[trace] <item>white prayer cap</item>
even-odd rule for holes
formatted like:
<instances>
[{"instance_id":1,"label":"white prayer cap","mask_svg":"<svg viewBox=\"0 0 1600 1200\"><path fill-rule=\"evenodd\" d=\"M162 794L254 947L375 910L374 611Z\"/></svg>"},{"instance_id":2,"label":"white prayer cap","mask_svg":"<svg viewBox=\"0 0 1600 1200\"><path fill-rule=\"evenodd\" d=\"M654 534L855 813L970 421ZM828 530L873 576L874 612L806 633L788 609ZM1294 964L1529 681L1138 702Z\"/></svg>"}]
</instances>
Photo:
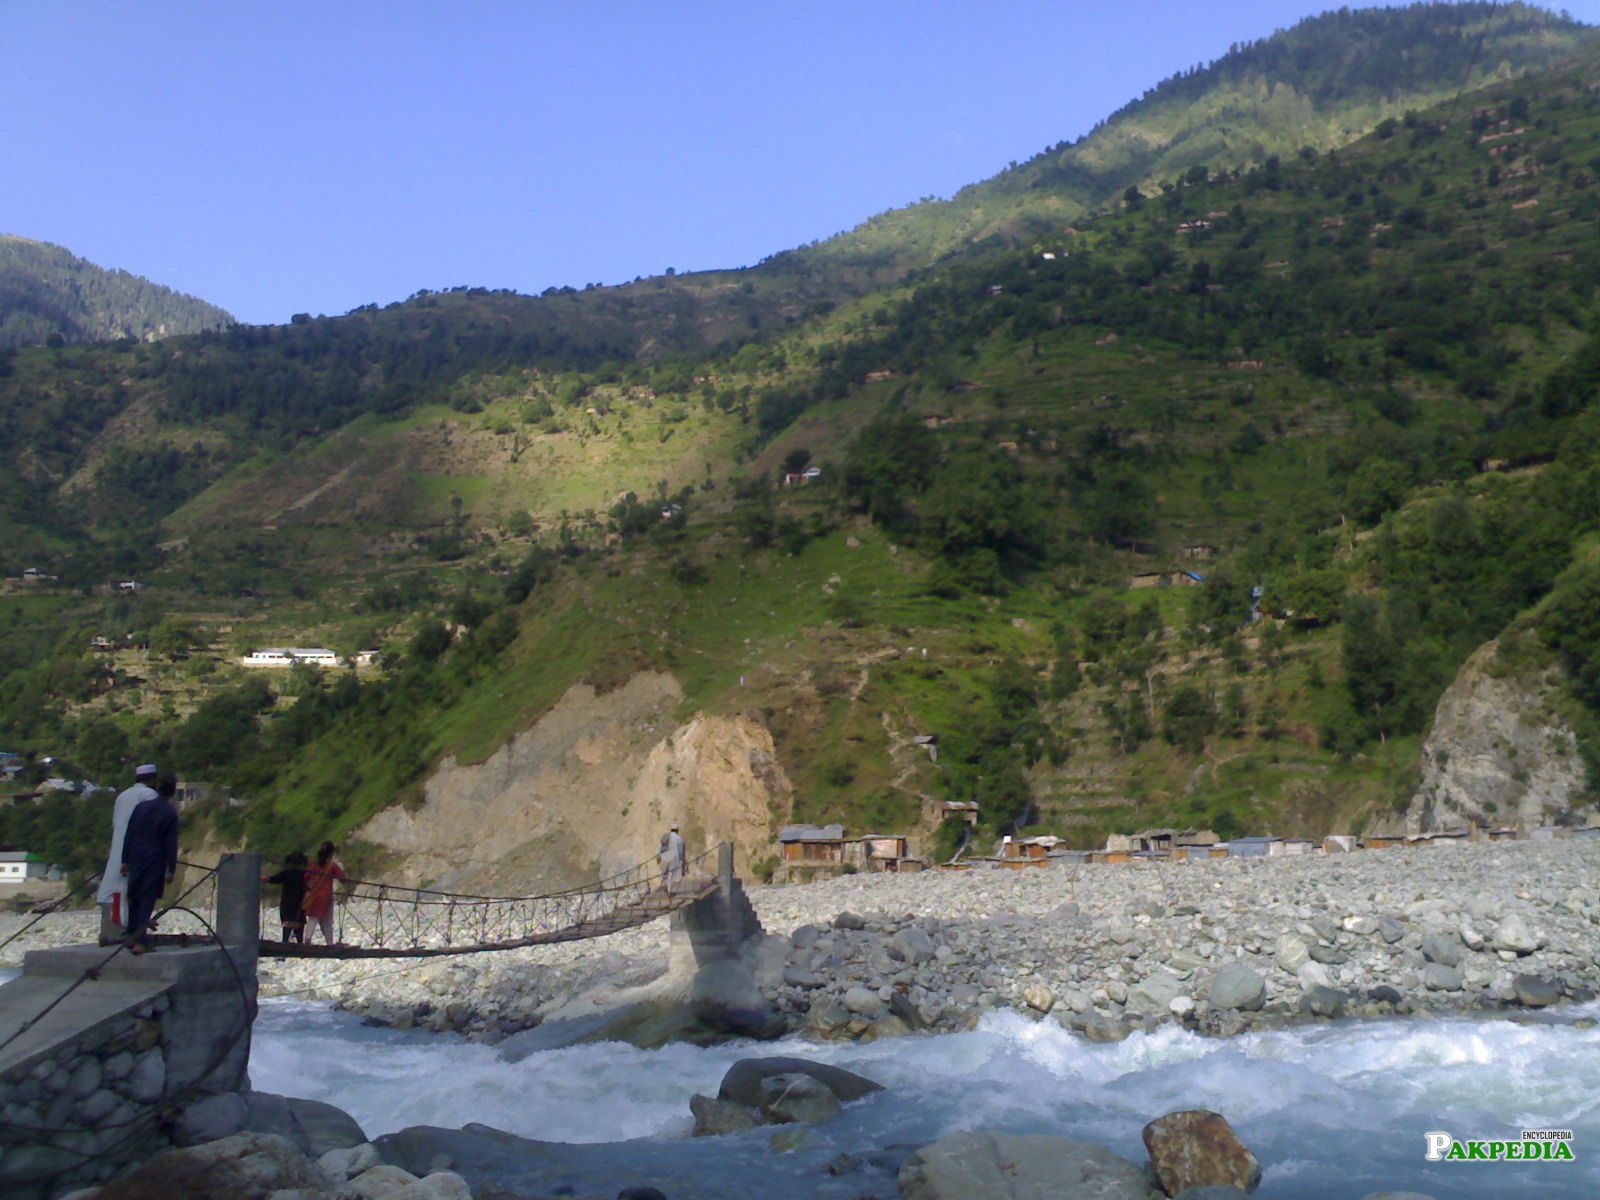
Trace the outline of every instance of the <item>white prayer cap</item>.
<instances>
[{"instance_id":1,"label":"white prayer cap","mask_svg":"<svg viewBox=\"0 0 1600 1200\"><path fill-rule=\"evenodd\" d=\"M155 775L159 774L158 768L152 764L142 764L136 768L135 775L136 779L147 775Z\"/></svg>"}]
</instances>

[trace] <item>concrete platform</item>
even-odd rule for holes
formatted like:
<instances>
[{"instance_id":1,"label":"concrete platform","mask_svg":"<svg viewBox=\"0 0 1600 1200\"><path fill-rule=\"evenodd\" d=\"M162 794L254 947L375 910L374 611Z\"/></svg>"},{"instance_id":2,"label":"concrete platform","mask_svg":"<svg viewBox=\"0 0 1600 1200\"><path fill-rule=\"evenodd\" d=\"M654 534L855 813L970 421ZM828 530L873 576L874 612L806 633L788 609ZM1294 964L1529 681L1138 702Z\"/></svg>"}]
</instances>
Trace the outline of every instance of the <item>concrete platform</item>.
<instances>
[{"instance_id":1,"label":"concrete platform","mask_svg":"<svg viewBox=\"0 0 1600 1200\"><path fill-rule=\"evenodd\" d=\"M166 992L172 985L170 980L150 979L104 978L86 982L0 1051L0 1075L27 1068L52 1053L63 1040L88 1034L111 1024L148 1001ZM0 987L0 1043L13 1036L21 1025L36 1016L65 992L75 977L77 976L20 977Z\"/></svg>"},{"instance_id":2,"label":"concrete platform","mask_svg":"<svg viewBox=\"0 0 1600 1200\"><path fill-rule=\"evenodd\" d=\"M115 948L92 945L75 945L26 952L23 962L23 978L63 977L76 978L88 969L97 969L102 981L175 982L180 979L200 979L213 976L220 980L233 981L233 971L227 958L215 944L179 947L160 947L139 956L124 950L113 955ZM254 961L235 952L234 957L241 977L253 978Z\"/></svg>"}]
</instances>

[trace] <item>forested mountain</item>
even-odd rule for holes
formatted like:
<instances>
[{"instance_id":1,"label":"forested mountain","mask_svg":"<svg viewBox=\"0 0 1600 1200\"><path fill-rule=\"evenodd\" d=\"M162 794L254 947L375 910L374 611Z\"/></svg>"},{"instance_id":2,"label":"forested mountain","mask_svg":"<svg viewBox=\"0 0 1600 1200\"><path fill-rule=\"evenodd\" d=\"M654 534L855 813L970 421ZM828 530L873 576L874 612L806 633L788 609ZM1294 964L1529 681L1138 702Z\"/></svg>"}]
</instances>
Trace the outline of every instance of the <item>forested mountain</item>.
<instances>
[{"instance_id":1,"label":"forested mountain","mask_svg":"<svg viewBox=\"0 0 1600 1200\"><path fill-rule=\"evenodd\" d=\"M912 826L930 797L979 799L987 830L1037 827L1084 841L1152 822L1313 833L1366 827L1404 812L1418 786L1419 746L1449 681L1474 655L1542 689L1528 712L1600 768L1600 506L1600 53L1589 47L1564 63L1377 121L1370 135L1325 153L1308 146L1239 172L1185 171L1170 186L1056 223L1035 243L985 242L872 294L836 301L817 277L791 293L778 269L658 280L537 299L469 290L272 329L237 329L140 346L19 349L0 364L0 453L17 485L0 498L0 566L58 573L58 585L13 583L0 599L0 745L100 772L155 754L252 800L219 816L224 835L274 845L282 830L343 835L417 787L441 757L480 762L582 679L603 695L646 669L677 680L683 712L760 720L793 792L790 817L886 828ZM387 649L381 675L251 677L228 660L252 643ZM1285 66L1339 55L1315 38ZM1355 54L1349 96L1368 97L1365 59ZM938 736L937 764L909 742L912 731ZM1471 6L1425 10L1459 31ZM1303 30L1369 28L1357 12ZM144 592L95 592L136 571Z\"/></svg>"},{"instance_id":2,"label":"forested mountain","mask_svg":"<svg viewBox=\"0 0 1600 1200\"><path fill-rule=\"evenodd\" d=\"M1420 3L1401 8L1339 9L1233 49L1218 61L1172 77L1125 106L1077 141L1061 143L945 200L931 199L878 215L857 228L785 257L797 266L887 270L918 267L971 243L1028 241L1055 236L1062 225L1117 198L1131 186L1150 191L1191 171L1225 172L1309 147L1324 149L1344 144L1376 127L1380 121L1560 61L1593 36L1593 29L1562 15L1521 3L1474 2L1458 4Z\"/></svg>"},{"instance_id":3,"label":"forested mountain","mask_svg":"<svg viewBox=\"0 0 1600 1200\"><path fill-rule=\"evenodd\" d=\"M219 328L232 324L232 317L220 308L122 270L107 270L76 256L60 246L11 235L0 235L0 349L51 342L68 344L128 337L149 340Z\"/></svg>"}]
</instances>

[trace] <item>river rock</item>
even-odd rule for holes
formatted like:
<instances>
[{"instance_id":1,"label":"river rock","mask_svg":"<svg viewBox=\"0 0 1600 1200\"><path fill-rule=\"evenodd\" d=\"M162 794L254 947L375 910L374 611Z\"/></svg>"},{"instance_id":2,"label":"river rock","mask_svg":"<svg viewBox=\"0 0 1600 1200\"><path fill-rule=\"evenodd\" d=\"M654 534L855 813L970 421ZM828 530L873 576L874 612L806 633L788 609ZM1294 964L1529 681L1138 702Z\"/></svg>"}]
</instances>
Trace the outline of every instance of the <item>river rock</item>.
<instances>
[{"instance_id":1,"label":"river rock","mask_svg":"<svg viewBox=\"0 0 1600 1200\"><path fill-rule=\"evenodd\" d=\"M926 1023L921 1012L904 991L895 990L891 995L888 1004L890 1016L904 1023L908 1032L925 1029Z\"/></svg>"},{"instance_id":2,"label":"river rock","mask_svg":"<svg viewBox=\"0 0 1600 1200\"><path fill-rule=\"evenodd\" d=\"M1423 985L1431 990L1458 991L1464 986L1464 977L1462 971L1457 967L1430 961L1423 972Z\"/></svg>"},{"instance_id":3,"label":"river rock","mask_svg":"<svg viewBox=\"0 0 1600 1200\"><path fill-rule=\"evenodd\" d=\"M843 994L842 1001L846 1009L852 1013L869 1018L875 1017L883 1013L886 1005L875 990L862 986L855 986L847 989Z\"/></svg>"},{"instance_id":4,"label":"river rock","mask_svg":"<svg viewBox=\"0 0 1600 1200\"><path fill-rule=\"evenodd\" d=\"M1262 1172L1261 1162L1240 1141L1226 1120L1214 1111L1195 1109L1170 1113L1144 1126L1143 1139L1150 1156L1151 1167L1162 1190L1170 1196L1189 1188L1226 1185L1253 1192L1260 1183Z\"/></svg>"},{"instance_id":5,"label":"river rock","mask_svg":"<svg viewBox=\"0 0 1600 1200\"><path fill-rule=\"evenodd\" d=\"M1208 998L1211 1004L1218 1009L1256 1011L1264 1006L1266 995L1265 980L1245 962L1235 960L1222 966L1212 978L1209 989Z\"/></svg>"},{"instance_id":6,"label":"river rock","mask_svg":"<svg viewBox=\"0 0 1600 1200\"><path fill-rule=\"evenodd\" d=\"M1182 993L1182 982L1165 970L1158 970L1146 976L1128 989L1127 1007L1149 1013L1167 1013L1173 999Z\"/></svg>"},{"instance_id":7,"label":"river rock","mask_svg":"<svg viewBox=\"0 0 1600 1200\"><path fill-rule=\"evenodd\" d=\"M814 946L822 935L821 931L816 925L807 923L797 927L790 936L791 945L798 950L807 950Z\"/></svg>"},{"instance_id":8,"label":"river rock","mask_svg":"<svg viewBox=\"0 0 1600 1200\"><path fill-rule=\"evenodd\" d=\"M843 1109L839 1098L822 1082L810 1075L802 1073L763 1076L759 1083L759 1110L770 1124L821 1124L838 1116Z\"/></svg>"},{"instance_id":9,"label":"river rock","mask_svg":"<svg viewBox=\"0 0 1600 1200\"><path fill-rule=\"evenodd\" d=\"M419 1182L418 1178L402 1168L389 1164L380 1163L368 1169L349 1181L349 1188L368 1200L401 1200L402 1195Z\"/></svg>"},{"instance_id":10,"label":"river rock","mask_svg":"<svg viewBox=\"0 0 1600 1200\"><path fill-rule=\"evenodd\" d=\"M1497 950L1510 952L1518 956L1524 956L1532 953L1539 948L1539 941L1520 914L1512 913L1504 918L1497 927L1494 934L1492 945Z\"/></svg>"},{"instance_id":11,"label":"river rock","mask_svg":"<svg viewBox=\"0 0 1600 1200\"><path fill-rule=\"evenodd\" d=\"M1055 1005L1057 998L1054 992L1050 989L1040 984L1032 984L1023 989L1022 998L1025 1004L1031 1009L1042 1014L1048 1014Z\"/></svg>"},{"instance_id":12,"label":"river rock","mask_svg":"<svg viewBox=\"0 0 1600 1200\"><path fill-rule=\"evenodd\" d=\"M1517 1002L1527 1007L1543 1007L1557 1003L1561 999L1562 991L1560 984L1540 976L1529 974L1517 974L1511 982Z\"/></svg>"},{"instance_id":13,"label":"river rock","mask_svg":"<svg viewBox=\"0 0 1600 1200\"><path fill-rule=\"evenodd\" d=\"M1460 964L1462 956L1462 944L1454 932L1430 932L1422 937L1421 951L1427 961L1449 967L1454 967Z\"/></svg>"},{"instance_id":14,"label":"river rock","mask_svg":"<svg viewBox=\"0 0 1600 1200\"><path fill-rule=\"evenodd\" d=\"M1125 1022L1108 1018L1094 1012L1084 1019L1082 1027L1083 1036L1089 1041L1097 1043L1110 1043L1119 1042L1127 1038L1131 1031L1130 1026Z\"/></svg>"},{"instance_id":15,"label":"river rock","mask_svg":"<svg viewBox=\"0 0 1600 1200\"><path fill-rule=\"evenodd\" d=\"M715 1097L696 1094L690 1097L690 1107L694 1120L692 1136L716 1136L757 1127L761 1122L753 1108Z\"/></svg>"},{"instance_id":16,"label":"river rock","mask_svg":"<svg viewBox=\"0 0 1600 1200\"><path fill-rule=\"evenodd\" d=\"M1275 944L1275 954L1278 965L1284 970L1292 974L1296 973L1309 959L1309 949L1304 939L1293 933L1285 933L1278 938Z\"/></svg>"},{"instance_id":17,"label":"river rock","mask_svg":"<svg viewBox=\"0 0 1600 1200\"><path fill-rule=\"evenodd\" d=\"M1332 1019L1343 1016L1348 997L1344 991L1330 986L1314 985L1306 990L1300 1001L1301 1011L1315 1016Z\"/></svg>"},{"instance_id":18,"label":"river rock","mask_svg":"<svg viewBox=\"0 0 1600 1200\"><path fill-rule=\"evenodd\" d=\"M900 1170L898 1180L901 1200L1159 1200L1140 1167L1098 1146L1066 1138L972 1130L952 1135L914 1152Z\"/></svg>"},{"instance_id":19,"label":"river rock","mask_svg":"<svg viewBox=\"0 0 1600 1200\"><path fill-rule=\"evenodd\" d=\"M866 920L859 915L849 911L844 911L836 915L833 922L835 928L854 931L864 930L866 926Z\"/></svg>"},{"instance_id":20,"label":"river rock","mask_svg":"<svg viewBox=\"0 0 1600 1200\"><path fill-rule=\"evenodd\" d=\"M1241 1188L1228 1185L1216 1185L1202 1187L1188 1188L1174 1196L1171 1200L1247 1200L1250 1193Z\"/></svg>"},{"instance_id":21,"label":"river rock","mask_svg":"<svg viewBox=\"0 0 1600 1200\"><path fill-rule=\"evenodd\" d=\"M203 1145L171 1150L154 1157L116 1181L120 1193L130 1196L227 1195L261 1195L284 1190L304 1189L312 1195L320 1195L333 1187L333 1180L288 1140L273 1134L243 1132Z\"/></svg>"},{"instance_id":22,"label":"river rock","mask_svg":"<svg viewBox=\"0 0 1600 1200\"><path fill-rule=\"evenodd\" d=\"M376 1148L368 1142L356 1146L330 1150L319 1156L317 1164L335 1180L347 1180L377 1165L380 1161Z\"/></svg>"},{"instance_id":23,"label":"river rock","mask_svg":"<svg viewBox=\"0 0 1600 1200\"><path fill-rule=\"evenodd\" d=\"M890 939L887 946L887 952L890 958L915 965L919 965L934 958L936 949L931 937L919 926L911 925L901 930Z\"/></svg>"},{"instance_id":24,"label":"river rock","mask_svg":"<svg viewBox=\"0 0 1600 1200\"><path fill-rule=\"evenodd\" d=\"M759 1107L762 1095L762 1080L774 1076L799 1074L811 1077L820 1083L842 1102L847 1103L882 1090L882 1085L842 1068L795 1057L776 1056L739 1060L726 1072L719 1087L718 1098L753 1108Z\"/></svg>"},{"instance_id":25,"label":"river rock","mask_svg":"<svg viewBox=\"0 0 1600 1200\"><path fill-rule=\"evenodd\" d=\"M1378 935L1387 944L1391 945L1401 940L1404 935L1404 928L1401 923L1392 917L1385 916L1379 919L1377 926Z\"/></svg>"},{"instance_id":26,"label":"river rock","mask_svg":"<svg viewBox=\"0 0 1600 1200\"><path fill-rule=\"evenodd\" d=\"M1308 961L1302 965L1296 973L1296 977L1305 989L1309 990L1316 987L1329 988L1334 986L1332 977L1326 966L1321 963L1313 961Z\"/></svg>"},{"instance_id":27,"label":"river rock","mask_svg":"<svg viewBox=\"0 0 1600 1200\"><path fill-rule=\"evenodd\" d=\"M782 978L785 985L792 988L812 989L824 986L825 980L821 975L807 967L797 966L790 966L784 969Z\"/></svg>"}]
</instances>

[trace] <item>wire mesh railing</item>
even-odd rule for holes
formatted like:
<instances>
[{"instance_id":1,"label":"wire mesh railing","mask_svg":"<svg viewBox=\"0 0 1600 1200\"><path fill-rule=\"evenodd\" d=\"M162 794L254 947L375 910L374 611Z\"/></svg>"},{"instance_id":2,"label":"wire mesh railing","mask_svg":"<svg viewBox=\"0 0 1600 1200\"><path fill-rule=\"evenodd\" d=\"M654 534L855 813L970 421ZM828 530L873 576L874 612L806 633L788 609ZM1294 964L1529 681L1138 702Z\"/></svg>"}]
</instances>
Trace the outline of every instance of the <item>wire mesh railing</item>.
<instances>
[{"instance_id":1,"label":"wire mesh railing","mask_svg":"<svg viewBox=\"0 0 1600 1200\"><path fill-rule=\"evenodd\" d=\"M667 868L654 858L592 884L546 895L517 897L466 894L353 879L340 880L336 890L338 939L334 944L262 941L262 954L271 957L419 957L546 944L598 936L641 924L694 902L714 888L719 849L715 846L676 869Z\"/></svg>"}]
</instances>

